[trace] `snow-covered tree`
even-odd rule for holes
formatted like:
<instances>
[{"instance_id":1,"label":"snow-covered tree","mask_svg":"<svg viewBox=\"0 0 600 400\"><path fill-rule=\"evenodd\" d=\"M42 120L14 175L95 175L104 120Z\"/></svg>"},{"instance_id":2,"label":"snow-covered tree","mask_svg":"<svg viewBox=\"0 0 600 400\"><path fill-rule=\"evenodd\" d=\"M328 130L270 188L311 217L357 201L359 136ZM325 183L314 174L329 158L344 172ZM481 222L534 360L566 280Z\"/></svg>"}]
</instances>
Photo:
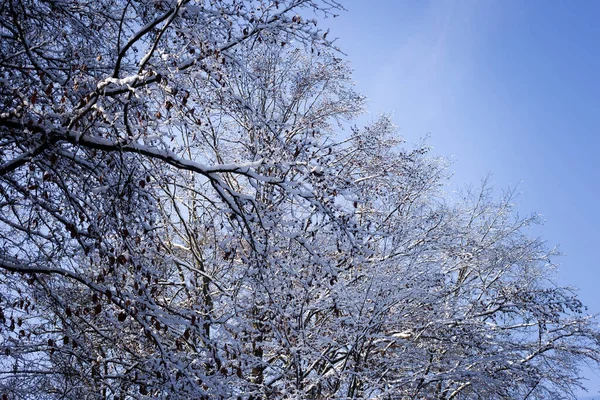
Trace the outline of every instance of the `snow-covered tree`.
<instances>
[{"instance_id":1,"label":"snow-covered tree","mask_svg":"<svg viewBox=\"0 0 600 400\"><path fill-rule=\"evenodd\" d=\"M0 395L9 398L103 398L314 398L450 399L569 398L580 383L578 367L582 361L600 361L600 333L573 293L550 282L553 252L526 234L535 217L520 219L514 214L511 193L497 201L488 188L453 200L444 194L446 164L428 154L426 146L406 150L391 120L385 115L366 127L351 127L352 119L364 109L364 99L353 90L349 69L316 21L342 8L333 0L238 1L8 0L0 4L0 375Z\"/></svg>"}]
</instances>

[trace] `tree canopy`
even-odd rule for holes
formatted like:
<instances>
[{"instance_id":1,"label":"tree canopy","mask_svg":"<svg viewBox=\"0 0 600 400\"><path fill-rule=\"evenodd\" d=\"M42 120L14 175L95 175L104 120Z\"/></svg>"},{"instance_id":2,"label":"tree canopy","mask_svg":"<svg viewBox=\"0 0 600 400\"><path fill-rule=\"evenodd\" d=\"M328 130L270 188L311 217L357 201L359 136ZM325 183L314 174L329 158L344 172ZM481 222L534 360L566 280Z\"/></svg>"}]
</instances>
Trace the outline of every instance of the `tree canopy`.
<instances>
[{"instance_id":1,"label":"tree canopy","mask_svg":"<svg viewBox=\"0 0 600 400\"><path fill-rule=\"evenodd\" d=\"M0 393L3 399L222 399L365 398L394 399L531 399L570 398L582 384L579 368L583 361L600 362L600 331L572 290L551 281L555 251L526 231L539 218L516 215L513 191L497 196L487 185L452 199L445 191L448 163L431 155L427 146L406 147L390 117L384 115L362 128L352 124L364 109L366 100L353 89L350 68L318 23L343 8L334 0L136 0L7 0L0 4Z\"/></svg>"}]
</instances>

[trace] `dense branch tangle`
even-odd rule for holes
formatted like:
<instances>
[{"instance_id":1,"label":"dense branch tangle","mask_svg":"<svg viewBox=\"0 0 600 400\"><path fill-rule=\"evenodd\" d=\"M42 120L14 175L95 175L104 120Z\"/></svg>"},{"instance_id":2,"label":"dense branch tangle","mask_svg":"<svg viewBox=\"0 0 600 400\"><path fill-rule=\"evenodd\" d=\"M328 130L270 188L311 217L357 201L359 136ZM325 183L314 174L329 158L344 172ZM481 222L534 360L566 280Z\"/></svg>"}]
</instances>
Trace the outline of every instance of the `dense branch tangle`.
<instances>
[{"instance_id":1,"label":"dense branch tangle","mask_svg":"<svg viewBox=\"0 0 600 400\"><path fill-rule=\"evenodd\" d=\"M327 14L338 6L333 2L315 3L303 0L268 4L261 2L153 2L107 1L79 2L9 1L2 4L2 32L0 128L2 133L0 152L2 227L2 300L4 329L1 391L22 398L38 396L33 388L46 387L47 396L119 398L128 394L189 396L230 394L233 386L242 394L244 385L228 385L230 379L245 381L246 373L224 364L223 344L213 345L208 320L224 323L211 315L209 290L219 290L232 297L233 285L222 288L203 263L211 251L196 245L192 263L177 255L177 244L169 241L168 228L176 217L161 219L157 206L185 173L197 175L198 189L213 189L201 199L210 203L207 226L219 220L241 235L251 266L261 262L264 240L256 237L261 222L256 217L257 207L249 193L238 192L240 178L250 187L265 183L282 185L281 177L262 175L261 169L288 171L296 165L257 159L233 165L206 158L204 165L180 146L190 132L189 122L197 132L205 116L235 102L245 105L224 89L237 46L294 40L323 50L328 45L311 21L304 21L295 15L304 8ZM200 79L193 96L182 84ZM177 221L193 224L190 211ZM171 128L175 119L183 122L182 128ZM222 250L213 246L213 259Z\"/></svg>"}]
</instances>

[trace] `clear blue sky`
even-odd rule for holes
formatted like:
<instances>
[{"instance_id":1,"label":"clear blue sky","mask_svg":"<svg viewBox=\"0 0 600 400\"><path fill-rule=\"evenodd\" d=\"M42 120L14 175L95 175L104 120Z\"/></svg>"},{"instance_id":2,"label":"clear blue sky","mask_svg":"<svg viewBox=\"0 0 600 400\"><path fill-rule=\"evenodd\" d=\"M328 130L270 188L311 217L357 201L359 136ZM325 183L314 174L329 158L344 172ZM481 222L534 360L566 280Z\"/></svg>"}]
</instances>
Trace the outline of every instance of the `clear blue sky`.
<instances>
[{"instance_id":1,"label":"clear blue sky","mask_svg":"<svg viewBox=\"0 0 600 400\"><path fill-rule=\"evenodd\" d=\"M393 112L403 136L413 143L428 133L435 153L453 158L454 185L478 184L489 172L498 190L517 184L521 192L519 211L524 214L540 212L547 222L533 233L543 236L550 245L560 245L558 284L578 286L581 298L592 313L600 313L600 204L600 1L485 0L419 1L350 0L342 2L348 10L337 18L324 21L353 65L358 89L370 99L370 109L373 119L379 112ZM590 395L600 392L600 375L589 375Z\"/></svg>"}]
</instances>

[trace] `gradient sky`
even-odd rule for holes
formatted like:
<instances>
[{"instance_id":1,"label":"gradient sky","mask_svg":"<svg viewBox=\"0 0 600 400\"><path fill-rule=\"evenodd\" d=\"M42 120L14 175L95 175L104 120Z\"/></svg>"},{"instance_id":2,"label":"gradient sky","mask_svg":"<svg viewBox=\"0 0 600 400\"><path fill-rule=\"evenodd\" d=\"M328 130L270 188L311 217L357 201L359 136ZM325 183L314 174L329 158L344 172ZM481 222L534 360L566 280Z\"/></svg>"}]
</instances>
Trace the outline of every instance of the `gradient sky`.
<instances>
[{"instance_id":1,"label":"gradient sky","mask_svg":"<svg viewBox=\"0 0 600 400\"><path fill-rule=\"evenodd\" d=\"M600 313L600 206L598 201L600 187L600 1L483 0L419 1L350 0L342 2L348 11L336 18L323 21L323 26L331 27L331 36L340 38L336 43L347 54L353 68L358 89L370 99L369 107L373 120L380 112L392 112L403 136L411 143L429 134L434 154L452 157L453 186L476 185L488 174L498 190L517 185L520 191L519 210L520 214L541 213L546 222L531 233L544 237L551 246L557 245L564 255L556 260L560 265L557 277L558 285L574 285L591 313ZM588 373L590 394L600 394L600 376Z\"/></svg>"}]
</instances>

